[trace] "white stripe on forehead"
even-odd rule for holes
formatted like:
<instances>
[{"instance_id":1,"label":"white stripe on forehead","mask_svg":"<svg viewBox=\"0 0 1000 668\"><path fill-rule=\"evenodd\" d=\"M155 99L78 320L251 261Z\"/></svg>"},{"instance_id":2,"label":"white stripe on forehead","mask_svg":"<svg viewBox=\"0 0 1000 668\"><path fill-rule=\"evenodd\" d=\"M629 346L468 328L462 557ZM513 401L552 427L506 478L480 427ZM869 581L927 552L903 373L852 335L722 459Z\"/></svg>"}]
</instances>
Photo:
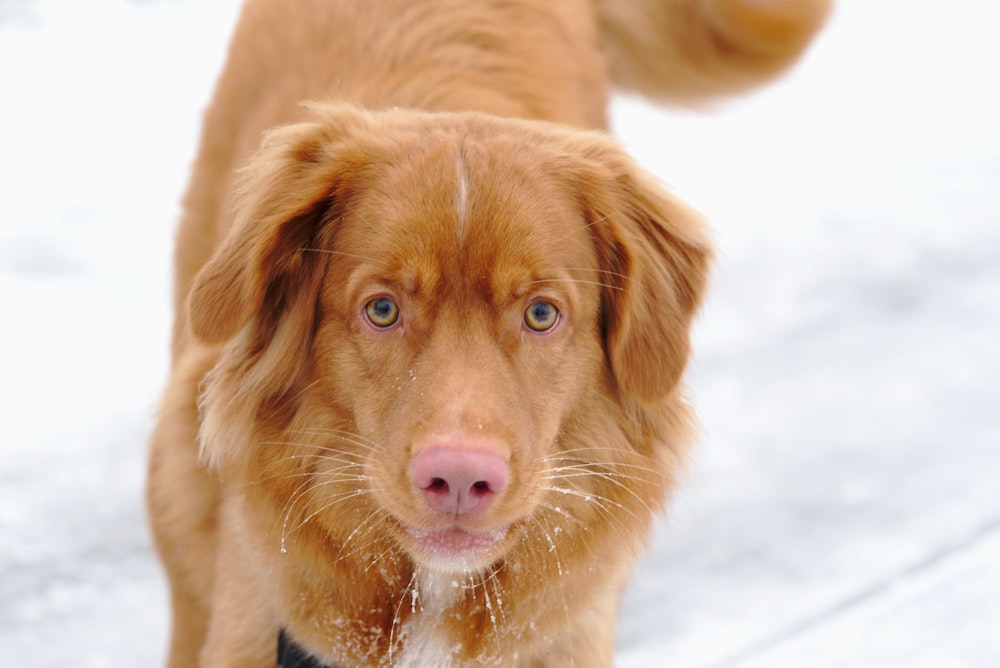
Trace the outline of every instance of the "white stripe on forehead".
<instances>
[{"instance_id":1,"label":"white stripe on forehead","mask_svg":"<svg viewBox=\"0 0 1000 668\"><path fill-rule=\"evenodd\" d=\"M457 227L458 237L460 245L464 244L467 212L468 186L468 176L463 152L460 146L456 162L457 183L458 187L456 200L457 214Z\"/></svg>"}]
</instances>

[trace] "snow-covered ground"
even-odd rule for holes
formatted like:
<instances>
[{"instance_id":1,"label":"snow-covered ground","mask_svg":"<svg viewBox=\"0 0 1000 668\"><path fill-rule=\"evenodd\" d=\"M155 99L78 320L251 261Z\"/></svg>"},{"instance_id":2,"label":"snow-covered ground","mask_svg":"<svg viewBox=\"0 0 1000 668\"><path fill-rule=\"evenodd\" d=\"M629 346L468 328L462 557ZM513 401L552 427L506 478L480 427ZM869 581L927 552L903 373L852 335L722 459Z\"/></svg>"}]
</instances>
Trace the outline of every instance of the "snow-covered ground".
<instances>
[{"instance_id":1,"label":"snow-covered ground","mask_svg":"<svg viewBox=\"0 0 1000 668\"><path fill-rule=\"evenodd\" d=\"M721 251L713 291L697 331L697 355L689 376L705 434L686 484L638 571L621 613L618 665L633 668L672 666L1000 666L1000 85L1000 9L982 0L841 0L836 18L808 58L779 85L708 115L664 111L627 97L615 100L614 130L637 157L710 218ZM165 589L145 528L141 501L146 437L166 366L170 244L200 116L221 60L235 11L235 0L0 0L0 666L134 667L159 665L167 632Z\"/></svg>"}]
</instances>

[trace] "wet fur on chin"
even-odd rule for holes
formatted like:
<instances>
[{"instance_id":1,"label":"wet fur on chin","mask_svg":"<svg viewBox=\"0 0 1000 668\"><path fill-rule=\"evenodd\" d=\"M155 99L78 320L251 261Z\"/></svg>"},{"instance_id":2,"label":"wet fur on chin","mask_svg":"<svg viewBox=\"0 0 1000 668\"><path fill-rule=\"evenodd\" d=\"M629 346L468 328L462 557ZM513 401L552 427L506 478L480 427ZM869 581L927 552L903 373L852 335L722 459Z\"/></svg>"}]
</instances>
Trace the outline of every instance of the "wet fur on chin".
<instances>
[{"instance_id":1,"label":"wet fur on chin","mask_svg":"<svg viewBox=\"0 0 1000 668\"><path fill-rule=\"evenodd\" d=\"M675 484L694 430L681 379L689 354L688 331L706 287L711 248L700 219L636 166L603 131L609 76L656 99L695 105L765 82L792 65L826 18L830 0L590 0L471 2L464 0L246 0L206 121L176 243L173 362L151 446L147 500L156 548L168 574L173 617L168 668L274 668L279 628L319 658L339 667L435 665L609 666L613 658L615 612L630 566ZM416 484L418 463L439 462L443 451L489 471L473 511L444 513L433 488ZM549 327L530 327L532 306L541 301L557 313ZM386 299L374 322L367 306Z\"/></svg>"}]
</instances>

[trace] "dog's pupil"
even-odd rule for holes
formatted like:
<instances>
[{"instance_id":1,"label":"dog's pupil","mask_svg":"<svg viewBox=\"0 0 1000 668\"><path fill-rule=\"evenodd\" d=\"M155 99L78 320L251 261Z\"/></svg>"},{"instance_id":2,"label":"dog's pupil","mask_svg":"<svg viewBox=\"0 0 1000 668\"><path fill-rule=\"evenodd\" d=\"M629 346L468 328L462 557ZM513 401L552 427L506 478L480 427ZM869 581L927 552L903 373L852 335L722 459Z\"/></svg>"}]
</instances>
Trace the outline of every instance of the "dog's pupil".
<instances>
[{"instance_id":1,"label":"dog's pupil","mask_svg":"<svg viewBox=\"0 0 1000 668\"><path fill-rule=\"evenodd\" d=\"M376 324L382 326L387 326L393 322L396 318L397 308L395 304L391 299L385 297L376 299L369 303L368 308L369 318Z\"/></svg>"},{"instance_id":2,"label":"dog's pupil","mask_svg":"<svg viewBox=\"0 0 1000 668\"><path fill-rule=\"evenodd\" d=\"M531 309L531 314L535 325L546 325L551 318L553 309L552 305L546 302L536 302Z\"/></svg>"}]
</instances>

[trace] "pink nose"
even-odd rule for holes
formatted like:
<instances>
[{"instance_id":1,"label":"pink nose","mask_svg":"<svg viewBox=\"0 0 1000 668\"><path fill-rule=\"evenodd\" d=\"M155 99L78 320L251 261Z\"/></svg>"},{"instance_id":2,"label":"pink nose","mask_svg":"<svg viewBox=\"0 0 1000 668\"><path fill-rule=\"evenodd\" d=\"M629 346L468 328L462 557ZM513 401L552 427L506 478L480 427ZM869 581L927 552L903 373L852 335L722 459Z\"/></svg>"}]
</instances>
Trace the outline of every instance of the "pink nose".
<instances>
[{"instance_id":1,"label":"pink nose","mask_svg":"<svg viewBox=\"0 0 1000 668\"><path fill-rule=\"evenodd\" d=\"M477 514L488 509L496 495L506 487L509 475L509 469L504 459L496 453L436 446L431 446L419 452L413 460L410 469L411 479L422 492L429 506L435 511L452 515Z\"/></svg>"}]
</instances>

